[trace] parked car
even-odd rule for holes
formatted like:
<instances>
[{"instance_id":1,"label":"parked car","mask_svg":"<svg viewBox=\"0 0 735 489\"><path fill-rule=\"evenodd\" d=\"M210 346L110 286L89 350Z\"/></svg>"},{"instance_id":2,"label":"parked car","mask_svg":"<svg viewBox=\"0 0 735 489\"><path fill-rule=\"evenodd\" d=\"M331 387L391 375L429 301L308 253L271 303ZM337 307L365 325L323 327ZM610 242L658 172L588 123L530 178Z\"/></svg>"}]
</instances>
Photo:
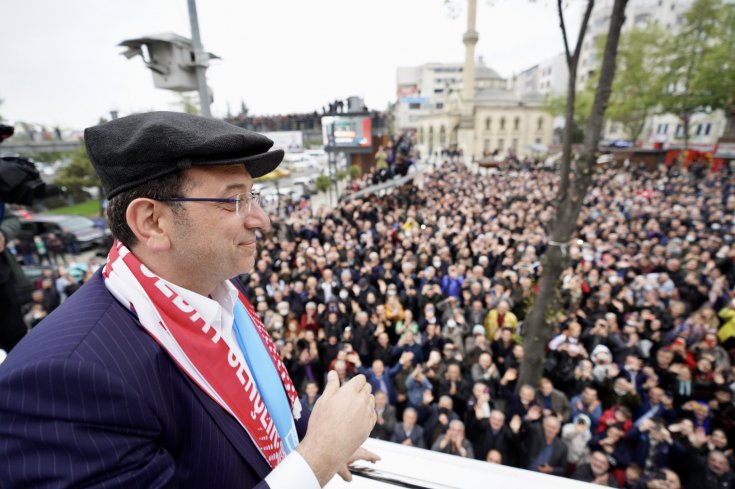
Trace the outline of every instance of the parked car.
<instances>
[{"instance_id":1,"label":"parked car","mask_svg":"<svg viewBox=\"0 0 735 489\"><path fill-rule=\"evenodd\" d=\"M312 157L304 153L286 153L283 160L283 164L285 168L293 172L302 172L319 169L319 163Z\"/></svg>"},{"instance_id":2,"label":"parked car","mask_svg":"<svg viewBox=\"0 0 735 489\"><path fill-rule=\"evenodd\" d=\"M54 233L60 236L64 233L70 233L75 236L81 250L90 249L105 244L108 232L96 225L93 220L83 216L73 215L55 215L47 214L45 215L35 215L29 220L21 221L21 230L18 237L23 240L27 240L32 241L35 235L41 235L49 233Z\"/></svg>"}]
</instances>

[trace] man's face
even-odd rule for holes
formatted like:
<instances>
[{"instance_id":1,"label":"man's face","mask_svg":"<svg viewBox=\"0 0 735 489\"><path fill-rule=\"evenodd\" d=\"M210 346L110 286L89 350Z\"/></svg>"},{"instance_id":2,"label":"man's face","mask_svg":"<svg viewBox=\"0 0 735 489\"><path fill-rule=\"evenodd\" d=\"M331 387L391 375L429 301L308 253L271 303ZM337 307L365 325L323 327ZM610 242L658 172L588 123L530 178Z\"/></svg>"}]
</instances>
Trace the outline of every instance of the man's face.
<instances>
[{"instance_id":1,"label":"man's face","mask_svg":"<svg viewBox=\"0 0 735 489\"><path fill-rule=\"evenodd\" d=\"M545 379L541 381L540 387L540 391L542 395L546 396L550 395L553 390L553 384L547 379Z\"/></svg>"},{"instance_id":2,"label":"man's face","mask_svg":"<svg viewBox=\"0 0 735 489\"><path fill-rule=\"evenodd\" d=\"M582 396L583 402L588 405L595 401L597 397L597 392L593 389L585 388L583 391Z\"/></svg>"},{"instance_id":3,"label":"man's face","mask_svg":"<svg viewBox=\"0 0 735 489\"><path fill-rule=\"evenodd\" d=\"M460 370L459 366L455 364L451 364L447 369L447 379L455 382L459 381L460 377Z\"/></svg>"},{"instance_id":4,"label":"man's face","mask_svg":"<svg viewBox=\"0 0 735 489\"><path fill-rule=\"evenodd\" d=\"M663 395L663 393L662 389L658 388L654 388L649 391L649 395L651 404L656 405L660 403L662 399Z\"/></svg>"},{"instance_id":5,"label":"man's face","mask_svg":"<svg viewBox=\"0 0 735 489\"><path fill-rule=\"evenodd\" d=\"M372 369L374 374L379 377L383 375L384 371L384 365L382 361L380 360L374 360L372 365Z\"/></svg>"},{"instance_id":6,"label":"man's face","mask_svg":"<svg viewBox=\"0 0 735 489\"><path fill-rule=\"evenodd\" d=\"M221 282L237 275L252 272L257 255L256 242L256 229L269 230L270 219L255 202L251 203L249 213L247 202L242 202L239 217L229 206L210 202L183 202L184 210L173 218L169 234L170 249L180 277L189 277L195 286L183 285L195 291L201 289L209 293ZM231 198L238 194L247 194L252 189L252 178L242 165L228 165L208 167L195 166L187 171L187 178L192 184L183 197L198 198Z\"/></svg>"},{"instance_id":7,"label":"man's face","mask_svg":"<svg viewBox=\"0 0 735 489\"><path fill-rule=\"evenodd\" d=\"M609 468L609 462L606 456L599 452L594 452L590 458L590 466L595 476L599 476L604 474L608 472Z\"/></svg>"},{"instance_id":8,"label":"man's face","mask_svg":"<svg viewBox=\"0 0 735 489\"><path fill-rule=\"evenodd\" d=\"M724 449L727 447L728 441L724 431L718 429L713 432L711 436L711 440L715 447L719 449Z\"/></svg>"},{"instance_id":9,"label":"man's face","mask_svg":"<svg viewBox=\"0 0 735 489\"><path fill-rule=\"evenodd\" d=\"M547 439L553 438L557 436L560 430L560 423L558 419L551 416L549 416L543 419L543 428L544 434Z\"/></svg>"},{"instance_id":10,"label":"man's face","mask_svg":"<svg viewBox=\"0 0 735 489\"><path fill-rule=\"evenodd\" d=\"M494 410L496 411L492 411L489 420L490 425L493 430L500 430L504 424L505 418L504 414L500 411Z\"/></svg>"},{"instance_id":11,"label":"man's face","mask_svg":"<svg viewBox=\"0 0 735 489\"><path fill-rule=\"evenodd\" d=\"M317 385L312 383L308 383L306 386L305 391L308 397L311 398L315 397L318 393L318 387Z\"/></svg>"},{"instance_id":12,"label":"man's face","mask_svg":"<svg viewBox=\"0 0 735 489\"><path fill-rule=\"evenodd\" d=\"M525 406L532 402L535 396L534 392L532 387L528 386L523 386L519 392L519 396L521 401Z\"/></svg>"},{"instance_id":13,"label":"man's face","mask_svg":"<svg viewBox=\"0 0 735 489\"><path fill-rule=\"evenodd\" d=\"M722 476L730 470L729 464L727 459L722 453L718 452L711 452L708 457L708 466L711 471L718 476Z\"/></svg>"},{"instance_id":14,"label":"man's face","mask_svg":"<svg viewBox=\"0 0 735 489\"><path fill-rule=\"evenodd\" d=\"M375 404L376 408L382 409L383 407L384 409L387 404L387 396L384 392L380 391L377 391L374 396L375 398Z\"/></svg>"},{"instance_id":15,"label":"man's face","mask_svg":"<svg viewBox=\"0 0 735 489\"><path fill-rule=\"evenodd\" d=\"M417 417L415 412L411 410L406 410L405 412L404 410L403 420L404 428L411 428L415 425Z\"/></svg>"}]
</instances>

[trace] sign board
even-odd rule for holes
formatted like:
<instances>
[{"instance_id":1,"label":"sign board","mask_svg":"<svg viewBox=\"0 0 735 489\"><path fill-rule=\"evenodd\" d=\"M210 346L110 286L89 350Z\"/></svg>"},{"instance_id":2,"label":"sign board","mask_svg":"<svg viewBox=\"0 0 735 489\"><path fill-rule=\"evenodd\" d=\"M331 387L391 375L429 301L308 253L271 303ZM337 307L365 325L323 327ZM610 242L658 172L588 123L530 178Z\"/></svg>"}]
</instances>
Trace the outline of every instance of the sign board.
<instances>
[{"instance_id":1,"label":"sign board","mask_svg":"<svg viewBox=\"0 0 735 489\"><path fill-rule=\"evenodd\" d=\"M271 132L263 132L262 134L274 141L274 145L272 149L282 149L286 152L299 152L303 151L303 135L302 131L275 131Z\"/></svg>"},{"instance_id":2,"label":"sign board","mask_svg":"<svg viewBox=\"0 0 735 489\"><path fill-rule=\"evenodd\" d=\"M326 151L341 151L354 153L363 152L368 153L372 151L372 134L371 119L369 115L365 115L345 114L346 115L328 116L323 116L321 120L323 140Z\"/></svg>"},{"instance_id":3,"label":"sign board","mask_svg":"<svg viewBox=\"0 0 735 489\"><path fill-rule=\"evenodd\" d=\"M360 462L354 465L352 482L346 483L337 475L326 485L324 489L386 489L400 487L431 489L476 489L480 488L545 489L588 489L595 486L575 480L460 457L373 439L369 439L362 445L382 458L375 464Z\"/></svg>"}]
</instances>

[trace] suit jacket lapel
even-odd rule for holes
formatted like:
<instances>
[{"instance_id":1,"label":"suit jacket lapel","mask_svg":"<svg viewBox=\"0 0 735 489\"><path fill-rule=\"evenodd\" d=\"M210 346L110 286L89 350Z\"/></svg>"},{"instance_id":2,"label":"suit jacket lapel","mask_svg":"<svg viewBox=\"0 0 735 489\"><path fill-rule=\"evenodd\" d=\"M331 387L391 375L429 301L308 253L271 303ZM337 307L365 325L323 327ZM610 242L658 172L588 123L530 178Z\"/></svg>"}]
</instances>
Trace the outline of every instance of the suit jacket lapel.
<instances>
[{"instance_id":1,"label":"suit jacket lapel","mask_svg":"<svg viewBox=\"0 0 735 489\"><path fill-rule=\"evenodd\" d=\"M247 464L251 466L262 480L271 472L271 468L246 431L233 417L207 395L204 391L194 384L187 375L181 372L182 376L197 398L219 428L235 449L241 456Z\"/></svg>"}]
</instances>

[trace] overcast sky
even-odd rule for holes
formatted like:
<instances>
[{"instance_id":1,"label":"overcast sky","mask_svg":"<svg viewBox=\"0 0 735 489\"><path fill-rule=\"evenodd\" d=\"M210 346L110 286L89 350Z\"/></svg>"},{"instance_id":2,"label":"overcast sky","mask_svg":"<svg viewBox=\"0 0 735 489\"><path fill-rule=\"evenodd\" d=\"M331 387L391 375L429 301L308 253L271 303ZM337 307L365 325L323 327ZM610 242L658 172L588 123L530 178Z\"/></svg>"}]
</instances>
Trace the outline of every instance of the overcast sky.
<instances>
[{"instance_id":1,"label":"overcast sky","mask_svg":"<svg viewBox=\"0 0 735 489\"><path fill-rule=\"evenodd\" d=\"M204 49L222 57L208 69L208 83L214 93L213 116L225 116L228 105L237 113L242 98L254 114L272 114L318 110L329 101L353 95L363 96L369 109L384 109L396 94L396 68L432 62L462 62L465 54L461 38L466 26L466 5L465 1L423 0L198 0L199 21ZM117 45L124 40L162 32L174 32L190 38L187 0L25 0L1 3L2 44L0 66L0 114L9 122L23 121L79 129L92 125L115 109L122 115L147 110L178 110L176 93L154 88L152 76L139 57L127 60ZM477 29L480 37L475 53L503 76L510 76L564 50L553 0L478 0ZM567 9L567 18L575 34L580 20L580 2L571 0Z\"/></svg>"}]
</instances>

